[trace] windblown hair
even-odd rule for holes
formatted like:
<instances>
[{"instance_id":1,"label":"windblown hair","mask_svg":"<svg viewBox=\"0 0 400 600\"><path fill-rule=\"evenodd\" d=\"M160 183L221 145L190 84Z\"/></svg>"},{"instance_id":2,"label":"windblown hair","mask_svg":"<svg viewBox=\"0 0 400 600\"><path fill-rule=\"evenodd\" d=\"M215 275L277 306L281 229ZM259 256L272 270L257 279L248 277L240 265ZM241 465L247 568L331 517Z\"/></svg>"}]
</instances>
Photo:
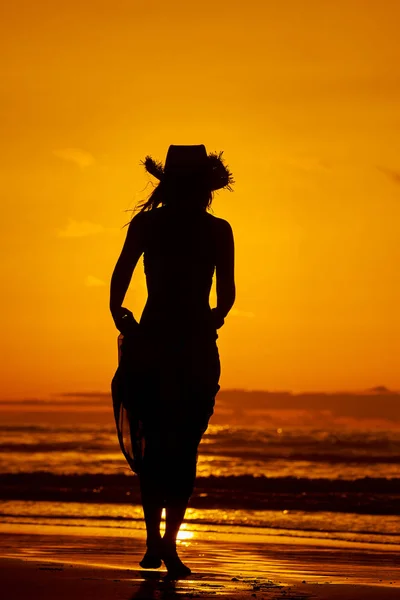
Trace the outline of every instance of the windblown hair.
<instances>
[{"instance_id":1,"label":"windblown hair","mask_svg":"<svg viewBox=\"0 0 400 600\"><path fill-rule=\"evenodd\" d=\"M213 193L203 180L197 180L193 177L189 178L182 177L178 179L163 178L159 183L146 200L139 204L137 208L142 212L155 209L159 206L173 206L180 208L190 207L208 209L211 205L213 198Z\"/></svg>"},{"instance_id":2,"label":"windblown hair","mask_svg":"<svg viewBox=\"0 0 400 600\"><path fill-rule=\"evenodd\" d=\"M222 156L224 151L210 153L207 157L207 165L187 171L186 169L178 170L170 169L166 170L162 163L147 155L141 163L150 174L160 181L146 200L139 204L135 210L142 212L153 210L160 206L173 206L180 209L206 209L210 208L215 190L224 188L233 191L232 186L234 182L233 176Z\"/></svg>"}]
</instances>

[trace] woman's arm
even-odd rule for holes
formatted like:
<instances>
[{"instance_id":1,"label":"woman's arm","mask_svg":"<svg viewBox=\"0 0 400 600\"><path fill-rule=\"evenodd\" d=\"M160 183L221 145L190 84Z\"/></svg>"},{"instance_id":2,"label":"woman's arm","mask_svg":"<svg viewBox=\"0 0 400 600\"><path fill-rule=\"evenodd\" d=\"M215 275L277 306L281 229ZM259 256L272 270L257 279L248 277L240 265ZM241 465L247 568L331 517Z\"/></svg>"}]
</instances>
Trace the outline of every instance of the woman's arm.
<instances>
[{"instance_id":1,"label":"woman's arm","mask_svg":"<svg viewBox=\"0 0 400 600\"><path fill-rule=\"evenodd\" d=\"M236 291L235 289L234 266L234 241L232 229L229 223L224 220L220 220L217 232L216 278L217 307L213 310L217 328L222 326L226 316L234 304Z\"/></svg>"},{"instance_id":2,"label":"woman's arm","mask_svg":"<svg viewBox=\"0 0 400 600\"><path fill-rule=\"evenodd\" d=\"M125 318L133 318L132 312L122 307L122 304L131 280L133 272L140 257L144 250L144 225L145 213L137 213L130 222L126 238L120 255L115 266L111 279L110 290L110 310L115 323L119 331L123 325L121 319Z\"/></svg>"}]
</instances>

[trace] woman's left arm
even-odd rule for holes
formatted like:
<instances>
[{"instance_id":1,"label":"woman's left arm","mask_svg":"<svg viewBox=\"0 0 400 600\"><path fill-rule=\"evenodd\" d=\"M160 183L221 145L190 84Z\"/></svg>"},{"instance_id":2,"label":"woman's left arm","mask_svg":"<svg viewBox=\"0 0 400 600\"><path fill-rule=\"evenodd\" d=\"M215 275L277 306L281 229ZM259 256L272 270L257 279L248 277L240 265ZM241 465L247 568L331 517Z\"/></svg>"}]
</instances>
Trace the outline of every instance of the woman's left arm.
<instances>
[{"instance_id":1,"label":"woman's left arm","mask_svg":"<svg viewBox=\"0 0 400 600\"><path fill-rule=\"evenodd\" d=\"M123 318L133 319L132 313L121 305L124 299L132 277L133 272L140 257L144 250L144 222L146 217L145 213L137 213L130 222L126 238L120 255L115 266L111 279L110 290L110 310L116 326L121 331L124 327Z\"/></svg>"}]
</instances>

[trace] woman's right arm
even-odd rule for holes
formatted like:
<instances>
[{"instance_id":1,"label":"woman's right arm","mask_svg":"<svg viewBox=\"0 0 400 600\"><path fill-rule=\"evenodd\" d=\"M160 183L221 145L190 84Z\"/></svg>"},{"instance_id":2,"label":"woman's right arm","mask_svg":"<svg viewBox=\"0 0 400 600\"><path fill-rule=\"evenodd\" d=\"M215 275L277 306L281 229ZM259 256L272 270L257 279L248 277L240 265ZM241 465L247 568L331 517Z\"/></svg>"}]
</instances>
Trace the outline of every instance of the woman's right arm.
<instances>
[{"instance_id":1,"label":"woman's right arm","mask_svg":"<svg viewBox=\"0 0 400 600\"><path fill-rule=\"evenodd\" d=\"M217 329L222 326L226 316L234 304L236 291L235 289L234 266L234 241L232 229L229 223L223 219L219 219L218 224L216 242L216 282L217 306L213 310Z\"/></svg>"},{"instance_id":2,"label":"woman's right arm","mask_svg":"<svg viewBox=\"0 0 400 600\"><path fill-rule=\"evenodd\" d=\"M123 247L112 274L110 288L110 310L117 328L121 331L125 326L124 318L130 326L133 316L128 309L121 307L131 280L133 272L140 257L144 250L144 231L146 214L139 213L134 216L129 225L127 235Z\"/></svg>"}]
</instances>

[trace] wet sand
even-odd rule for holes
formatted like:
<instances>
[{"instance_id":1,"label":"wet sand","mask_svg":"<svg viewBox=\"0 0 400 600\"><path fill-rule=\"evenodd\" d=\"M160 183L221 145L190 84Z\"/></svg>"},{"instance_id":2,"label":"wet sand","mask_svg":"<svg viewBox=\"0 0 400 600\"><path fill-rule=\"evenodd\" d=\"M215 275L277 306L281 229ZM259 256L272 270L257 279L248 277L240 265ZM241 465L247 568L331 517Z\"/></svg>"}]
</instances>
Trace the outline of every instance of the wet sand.
<instances>
[{"instance_id":1,"label":"wet sand","mask_svg":"<svg viewBox=\"0 0 400 600\"><path fill-rule=\"evenodd\" d=\"M400 598L400 583L398 553L380 548L360 548L350 544L318 546L288 539L283 542L270 539L262 543L236 539L228 534L222 539L193 539L180 541L180 555L194 572L187 579L176 582L168 581L165 569L144 571L138 565L144 550L144 536L136 531L133 537L125 531L119 535L112 531L107 535L100 535L98 530L84 527L79 534L76 527L52 527L45 527L24 525L9 527L3 525L0 530L0 543L1 597L5 600L65 600L95 599L100 600L118 600L178 598L225 598L269 600L284 598L288 599L343 600L395 600Z\"/></svg>"}]
</instances>

